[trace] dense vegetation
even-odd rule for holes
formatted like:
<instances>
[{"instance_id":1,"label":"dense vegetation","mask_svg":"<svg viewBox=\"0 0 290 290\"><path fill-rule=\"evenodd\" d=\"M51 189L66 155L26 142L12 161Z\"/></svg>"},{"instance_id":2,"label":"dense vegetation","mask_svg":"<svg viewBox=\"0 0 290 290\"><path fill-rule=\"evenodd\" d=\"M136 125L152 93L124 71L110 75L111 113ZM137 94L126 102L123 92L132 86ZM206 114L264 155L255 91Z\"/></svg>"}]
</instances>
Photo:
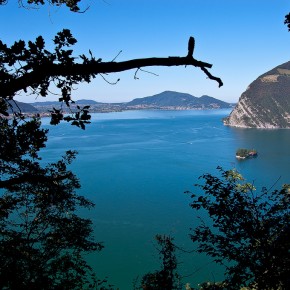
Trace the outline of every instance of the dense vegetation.
<instances>
[{"instance_id":1,"label":"dense vegetation","mask_svg":"<svg viewBox=\"0 0 290 290\"><path fill-rule=\"evenodd\" d=\"M178 265L177 261L176 252L177 248L172 237L163 235L156 235L156 239L158 246L159 257L161 261L161 269L144 275L141 280L140 285L134 287L134 290L143 289L173 289L180 290L184 287L181 282L181 277L177 270L177 265Z\"/></svg>"},{"instance_id":2,"label":"dense vegetation","mask_svg":"<svg viewBox=\"0 0 290 290\"><path fill-rule=\"evenodd\" d=\"M244 181L243 177L235 170L226 171L219 167L221 178L210 174L205 174L201 177L205 182L196 186L203 191L191 194L192 201L191 206L194 210L207 212L212 222L210 225L203 222L198 226L192 229L191 238L195 244L199 253L205 253L213 258L215 262L224 266L226 278L221 289L238 289L242 287L249 287L249 289L289 289L290 285L289 273L290 269L290 202L289 185L285 185L279 190L269 190L262 188L261 192L257 192L253 185Z\"/></svg>"},{"instance_id":3,"label":"dense vegetation","mask_svg":"<svg viewBox=\"0 0 290 290\"><path fill-rule=\"evenodd\" d=\"M81 208L90 209L94 204L76 192L80 185L78 179L67 167L73 160L76 153L72 151L67 151L62 159L43 167L39 153L40 149L44 147L47 140L47 130L41 129L41 124L39 120L35 119L29 121L15 119L11 121L0 117L0 172L1 176L0 185L1 192L0 203L0 227L1 231L0 244L0 289L80 289L86 285L94 285L98 282L92 270L85 260L83 254L101 250L103 245L94 241L91 220L79 217L78 212Z\"/></svg>"}]
</instances>

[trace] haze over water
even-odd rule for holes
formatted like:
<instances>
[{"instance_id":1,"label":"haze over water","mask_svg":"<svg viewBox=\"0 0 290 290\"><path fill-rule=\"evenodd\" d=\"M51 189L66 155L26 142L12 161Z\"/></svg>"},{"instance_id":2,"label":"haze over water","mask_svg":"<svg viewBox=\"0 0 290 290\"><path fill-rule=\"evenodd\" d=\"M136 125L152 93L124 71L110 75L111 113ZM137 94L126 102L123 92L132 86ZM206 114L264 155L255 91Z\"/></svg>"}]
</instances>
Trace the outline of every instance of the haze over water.
<instances>
[{"instance_id":1,"label":"haze over water","mask_svg":"<svg viewBox=\"0 0 290 290\"><path fill-rule=\"evenodd\" d=\"M175 237L176 244L189 250L195 249L189 238L190 229L198 222L194 211L189 208L190 198L183 192L187 190L195 191L193 184L200 182L197 178L204 173L219 174L215 167L219 165L226 169L237 168L249 182L254 182L256 187L265 186L269 188L276 183L277 187L284 183L290 183L290 130L272 130L240 129L223 126L221 119L229 114L229 110L209 110L205 111L134 111L100 114L93 114L92 123L83 131L65 123L55 127L48 125L49 121L44 118L44 126L50 129L48 145L44 151L44 161L52 162L59 158L65 151L70 149L79 151L77 159L71 167L82 183L81 193L95 202L96 206L92 211L84 213L94 221L96 241L104 241L105 249L101 252L89 257L100 277L108 276L110 282L122 290L131 289L134 279L158 268L157 252L154 247L154 235L159 234L169 234ZM221 269L213 264L209 264L209 260L204 257L193 254L180 254L180 269L183 275L195 274L184 279L192 285L210 280L218 281L221 277ZM258 158L242 161L236 160L235 153L238 148L252 148L258 150Z\"/></svg>"}]
</instances>

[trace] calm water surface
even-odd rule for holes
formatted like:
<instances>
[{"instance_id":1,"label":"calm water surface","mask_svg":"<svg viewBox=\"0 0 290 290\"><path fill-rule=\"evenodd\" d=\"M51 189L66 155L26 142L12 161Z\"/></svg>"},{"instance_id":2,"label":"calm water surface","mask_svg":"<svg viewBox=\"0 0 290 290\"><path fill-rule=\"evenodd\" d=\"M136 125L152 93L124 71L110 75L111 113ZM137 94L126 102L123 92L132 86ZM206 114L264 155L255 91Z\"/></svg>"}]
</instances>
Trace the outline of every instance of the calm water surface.
<instances>
[{"instance_id":1,"label":"calm water surface","mask_svg":"<svg viewBox=\"0 0 290 290\"><path fill-rule=\"evenodd\" d=\"M43 155L45 160L50 162L57 159L65 150L74 149L80 152L72 167L80 179L82 186L81 193L97 203L95 209L86 214L94 221L96 241L104 241L105 249L101 252L88 257L100 277L108 276L110 282L124 290L131 289L134 279L158 268L158 258L154 246L154 235L159 234L173 235L177 244L189 250L195 249L188 236L191 228L198 222L195 213L189 207L190 198L183 191L194 190L193 184L198 183L198 177L204 173L217 173L216 167L220 165L226 169L237 168L249 181L253 181L256 185L270 187L278 180L277 185L290 182L290 130L270 130L240 129L223 126L221 119L229 114L230 110L215 110L213 111L134 111L100 114L93 114L92 123L83 131L67 124L52 127L48 125L48 120L44 120L44 126L50 128L50 135L48 145ZM184 281L195 285L206 280L221 280L223 270L211 263L206 257L193 254L188 255L180 254L180 270L185 277ZM258 158L244 161L236 161L235 152L238 147L253 148L259 152Z\"/></svg>"}]
</instances>

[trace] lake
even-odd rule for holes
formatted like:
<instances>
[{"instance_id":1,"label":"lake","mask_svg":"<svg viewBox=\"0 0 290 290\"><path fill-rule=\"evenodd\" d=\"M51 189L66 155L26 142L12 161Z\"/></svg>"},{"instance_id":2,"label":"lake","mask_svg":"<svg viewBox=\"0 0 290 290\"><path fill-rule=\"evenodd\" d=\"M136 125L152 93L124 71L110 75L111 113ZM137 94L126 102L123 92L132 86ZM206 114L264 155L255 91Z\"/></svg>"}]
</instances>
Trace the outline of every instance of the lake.
<instances>
[{"instance_id":1,"label":"lake","mask_svg":"<svg viewBox=\"0 0 290 290\"><path fill-rule=\"evenodd\" d=\"M173 236L177 245L188 250L193 250L194 246L189 238L190 229L198 223L195 212L189 207L190 197L183 193L187 190L195 190L193 185L198 182L198 177L204 173L218 174L216 168L219 164L225 169L237 168L249 182L254 182L256 187L278 185L290 182L290 130L270 130L242 129L223 126L222 118L230 114L229 110L194 110L190 111L128 111L92 115L92 122L84 131L68 124L62 124L50 127L48 119L43 119L43 126L50 129L48 145L43 151L44 161L51 162L59 158L66 150L73 149L79 152L77 159L71 167L81 180L82 188L79 192L94 201L97 206L87 214L94 222L96 240L104 242L105 250L87 257L100 277L108 276L109 281L121 290L132 289L132 283L137 277L158 269L159 262L154 240L155 234L165 234ZM185 277L183 282L190 282L192 286L208 280L217 281L222 278L222 269L213 264L209 259L201 255L180 253L178 257L180 262L180 271ZM238 148L255 148L258 152L258 158L241 161L236 160L235 153Z\"/></svg>"}]
</instances>

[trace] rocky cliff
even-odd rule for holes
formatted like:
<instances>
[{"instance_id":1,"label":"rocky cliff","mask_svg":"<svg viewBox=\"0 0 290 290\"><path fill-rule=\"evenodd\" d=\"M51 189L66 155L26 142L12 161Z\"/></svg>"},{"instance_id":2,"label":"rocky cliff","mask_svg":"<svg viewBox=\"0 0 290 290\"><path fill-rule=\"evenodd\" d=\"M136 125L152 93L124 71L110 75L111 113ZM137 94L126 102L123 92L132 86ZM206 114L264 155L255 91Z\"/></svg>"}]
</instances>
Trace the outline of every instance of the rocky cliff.
<instances>
[{"instance_id":1,"label":"rocky cliff","mask_svg":"<svg viewBox=\"0 0 290 290\"><path fill-rule=\"evenodd\" d=\"M249 86L245 92L241 96L238 103L230 115L224 120L224 124L226 125L238 127L259 128L290 128L290 61L280 65L260 76L253 82Z\"/></svg>"}]
</instances>

